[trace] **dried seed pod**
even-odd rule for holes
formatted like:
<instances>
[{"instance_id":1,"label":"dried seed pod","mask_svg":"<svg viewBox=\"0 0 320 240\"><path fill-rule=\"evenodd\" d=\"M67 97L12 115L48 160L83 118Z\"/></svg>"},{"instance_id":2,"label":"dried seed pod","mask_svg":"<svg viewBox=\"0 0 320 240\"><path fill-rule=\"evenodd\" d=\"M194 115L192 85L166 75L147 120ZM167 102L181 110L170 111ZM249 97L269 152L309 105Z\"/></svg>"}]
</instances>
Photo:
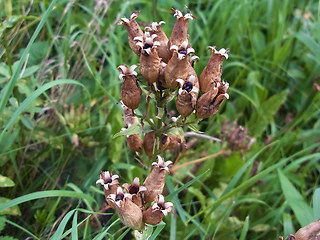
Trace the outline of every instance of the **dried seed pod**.
<instances>
[{"instance_id":1,"label":"dried seed pod","mask_svg":"<svg viewBox=\"0 0 320 240\"><path fill-rule=\"evenodd\" d=\"M143 141L139 134L132 134L134 135L129 135L126 137L127 143L128 148L132 150L132 151L139 152L140 154L142 153L143 145Z\"/></svg>"},{"instance_id":2,"label":"dried seed pod","mask_svg":"<svg viewBox=\"0 0 320 240\"><path fill-rule=\"evenodd\" d=\"M144 137L143 144L143 145L145 152L146 153L148 157L152 157L153 153L154 143L155 139L155 135L154 131L153 131L146 133Z\"/></svg>"},{"instance_id":3,"label":"dried seed pod","mask_svg":"<svg viewBox=\"0 0 320 240\"><path fill-rule=\"evenodd\" d=\"M123 80L123 82L121 86L121 97L122 101L127 107L131 109L135 109L138 108L141 99L142 91L137 81L137 73L133 70L138 66L134 65L132 65L129 69L126 65L122 65L118 67L118 69L120 73L119 78Z\"/></svg>"},{"instance_id":4,"label":"dried seed pod","mask_svg":"<svg viewBox=\"0 0 320 240\"><path fill-rule=\"evenodd\" d=\"M163 21L158 22L160 23L154 22L150 25L152 26L145 27L145 31L147 31L151 33L152 34L156 34L156 36L155 40L159 42L161 44L155 49L157 49L158 55L161 59L163 62L168 63L168 62L172 55L168 48L168 39L166 35L163 31L161 27L161 24L165 24L165 22Z\"/></svg>"},{"instance_id":5,"label":"dried seed pod","mask_svg":"<svg viewBox=\"0 0 320 240\"><path fill-rule=\"evenodd\" d=\"M142 209L144 204L142 196L142 192L146 191L146 187L142 186L141 187L139 182L140 182L138 177L136 177L133 182L134 183L130 184L126 183L122 185L128 192L132 197L132 202L134 203Z\"/></svg>"},{"instance_id":6,"label":"dried seed pod","mask_svg":"<svg viewBox=\"0 0 320 240\"><path fill-rule=\"evenodd\" d=\"M294 236L295 238L295 240L315 240L320 239L319 233L320 231L320 219L317 219L319 220L310 223L304 227L299 229Z\"/></svg>"},{"instance_id":7,"label":"dried seed pod","mask_svg":"<svg viewBox=\"0 0 320 240\"><path fill-rule=\"evenodd\" d=\"M188 32L187 34L189 24L188 20L190 19L194 19L195 17L190 13L188 13L183 16L182 12L178 10L172 8L172 11L176 13L173 15L177 17L177 19L175 23L170 37L168 43L168 49L172 49L171 48L173 45L180 46L183 42L188 41Z\"/></svg>"},{"instance_id":8,"label":"dried seed pod","mask_svg":"<svg viewBox=\"0 0 320 240\"><path fill-rule=\"evenodd\" d=\"M151 206L145 211L143 213L143 221L148 224L155 225L161 222L164 216L167 216L167 213L172 211L173 204L170 202L165 202L164 199L163 195L159 195L159 197L158 201Z\"/></svg>"},{"instance_id":9,"label":"dried seed pod","mask_svg":"<svg viewBox=\"0 0 320 240\"><path fill-rule=\"evenodd\" d=\"M167 64L165 62L161 61L161 68L159 78L157 82L155 83L157 83L157 87L159 90L163 90L166 89L165 84L164 71Z\"/></svg>"},{"instance_id":10,"label":"dried seed pod","mask_svg":"<svg viewBox=\"0 0 320 240\"><path fill-rule=\"evenodd\" d=\"M225 82L224 82L216 84L219 87L215 87L209 91L204 94L198 99L196 107L196 116L199 118L207 118L213 115L218 111L221 104L225 99L229 99L229 95L226 92L228 88L229 84Z\"/></svg>"},{"instance_id":11,"label":"dried seed pod","mask_svg":"<svg viewBox=\"0 0 320 240\"><path fill-rule=\"evenodd\" d=\"M139 16L139 11L136 11L131 14L130 19L125 18L121 18L121 21L116 24L118 25L122 25L126 26L128 34L128 38L130 47L134 52L136 55L140 56L140 53L139 48L136 44L136 41L133 39L136 37L143 36L143 32L138 24L135 19Z\"/></svg>"},{"instance_id":12,"label":"dried seed pod","mask_svg":"<svg viewBox=\"0 0 320 240\"><path fill-rule=\"evenodd\" d=\"M162 194L163 189L165 184L165 176L168 171L169 171L169 166L173 163L170 161L164 162L163 158L162 157L158 155L158 163L154 162L152 164L153 168L152 172L148 175L143 184L146 188L147 189L144 193L144 201L147 202L151 202L157 199L158 195Z\"/></svg>"},{"instance_id":13,"label":"dried seed pod","mask_svg":"<svg viewBox=\"0 0 320 240\"><path fill-rule=\"evenodd\" d=\"M101 171L99 180L96 181L96 184L100 184L99 183L104 186L104 191L106 199L109 194L114 194L116 191L119 185L119 181L116 179L120 177L117 175L113 175L108 172L110 171Z\"/></svg>"},{"instance_id":14,"label":"dried seed pod","mask_svg":"<svg viewBox=\"0 0 320 240\"><path fill-rule=\"evenodd\" d=\"M199 90L198 87L194 86L194 85L196 78L193 74L188 78L187 82L182 79L175 80L179 83L180 87L178 92L178 96L176 102L176 107L180 115L184 117L186 117L190 115L193 111L196 105L196 102Z\"/></svg>"},{"instance_id":15,"label":"dried seed pod","mask_svg":"<svg viewBox=\"0 0 320 240\"><path fill-rule=\"evenodd\" d=\"M209 91L214 87L218 84L217 83L221 82L222 68L223 61L224 59L228 59L228 52L226 49L222 48L221 50L217 51L214 47L210 46L207 48L211 49L212 53L212 54L206 66L202 72L200 76L200 89L202 93L205 93Z\"/></svg>"},{"instance_id":16,"label":"dried seed pod","mask_svg":"<svg viewBox=\"0 0 320 240\"><path fill-rule=\"evenodd\" d=\"M157 81L158 80L161 68L161 64L160 62L161 60L158 55L157 48L161 44L157 41L153 40L158 36L154 34L150 36L150 32L145 32L144 36L142 37L137 37L134 39L138 42L135 44L139 47L140 55L140 71L142 75L147 81L147 82L151 84Z\"/></svg>"},{"instance_id":17,"label":"dried seed pod","mask_svg":"<svg viewBox=\"0 0 320 240\"><path fill-rule=\"evenodd\" d=\"M188 43L187 41L183 42L179 48L177 47L179 46L173 45L169 50L173 50L173 54L166 67L165 68L164 72L165 82L165 87L175 90L178 86L178 82L177 84L176 79L180 78L181 79L185 79L188 75L188 64L189 66L188 57L189 55L194 53L194 49L192 48L188 48Z\"/></svg>"},{"instance_id":18,"label":"dried seed pod","mask_svg":"<svg viewBox=\"0 0 320 240\"><path fill-rule=\"evenodd\" d=\"M124 124L125 128L132 126L131 125L139 123L139 119L135 116L131 108L130 110L121 100L120 103L123 110L123 112Z\"/></svg>"},{"instance_id":19,"label":"dried seed pod","mask_svg":"<svg viewBox=\"0 0 320 240\"><path fill-rule=\"evenodd\" d=\"M120 219L122 223L131 228L137 230L143 230L144 226L142 212L139 206L132 202L132 196L129 194L123 193L123 190L119 186L116 194L110 194L107 199L111 207L113 206L117 211Z\"/></svg>"}]
</instances>

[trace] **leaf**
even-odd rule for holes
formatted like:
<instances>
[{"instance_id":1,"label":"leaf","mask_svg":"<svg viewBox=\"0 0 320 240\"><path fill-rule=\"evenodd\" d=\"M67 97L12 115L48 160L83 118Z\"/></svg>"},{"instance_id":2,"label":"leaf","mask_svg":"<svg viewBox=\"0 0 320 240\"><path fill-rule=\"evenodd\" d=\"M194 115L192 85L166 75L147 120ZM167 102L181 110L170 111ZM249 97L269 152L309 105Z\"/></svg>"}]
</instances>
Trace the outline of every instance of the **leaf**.
<instances>
[{"instance_id":1,"label":"leaf","mask_svg":"<svg viewBox=\"0 0 320 240\"><path fill-rule=\"evenodd\" d=\"M317 188L315 191L315 192L313 196L313 206L314 220L320 219L320 188Z\"/></svg>"},{"instance_id":2,"label":"leaf","mask_svg":"<svg viewBox=\"0 0 320 240\"><path fill-rule=\"evenodd\" d=\"M69 220L72 216L76 210L71 210L73 211L68 212L63 219L59 225L59 226L55 233L50 239L51 240L60 240L62 237L63 232Z\"/></svg>"},{"instance_id":3,"label":"leaf","mask_svg":"<svg viewBox=\"0 0 320 240\"><path fill-rule=\"evenodd\" d=\"M191 131L198 133L203 133L203 132L197 129L195 124L189 124L188 127Z\"/></svg>"},{"instance_id":4,"label":"leaf","mask_svg":"<svg viewBox=\"0 0 320 240\"><path fill-rule=\"evenodd\" d=\"M0 240L17 240L19 239L9 236L0 236Z\"/></svg>"},{"instance_id":5,"label":"leaf","mask_svg":"<svg viewBox=\"0 0 320 240\"><path fill-rule=\"evenodd\" d=\"M11 202L10 199L2 197L0 197L0 215L6 214L11 215L19 215L20 217L21 213L19 207L14 205L13 206L5 207L3 207L3 205L5 206L9 203Z\"/></svg>"},{"instance_id":6,"label":"leaf","mask_svg":"<svg viewBox=\"0 0 320 240\"><path fill-rule=\"evenodd\" d=\"M280 181L282 190L286 200L291 208L295 214L295 215L301 226L305 226L311 222L313 221L313 216L311 207L307 204L301 195L279 168L278 170L278 174Z\"/></svg>"},{"instance_id":7,"label":"leaf","mask_svg":"<svg viewBox=\"0 0 320 240\"><path fill-rule=\"evenodd\" d=\"M123 131L121 131L117 133L113 136L113 139L119 137L119 136L123 136L137 134L141 134L142 132L142 128L140 124L138 123L131 125L130 127Z\"/></svg>"},{"instance_id":8,"label":"leaf","mask_svg":"<svg viewBox=\"0 0 320 240\"><path fill-rule=\"evenodd\" d=\"M11 179L0 174L0 187L13 187L15 184Z\"/></svg>"},{"instance_id":9,"label":"leaf","mask_svg":"<svg viewBox=\"0 0 320 240\"><path fill-rule=\"evenodd\" d=\"M245 240L246 238L247 233L249 228L249 216L247 216L245 220L245 222L242 230L241 235L239 240Z\"/></svg>"},{"instance_id":10,"label":"leaf","mask_svg":"<svg viewBox=\"0 0 320 240\"><path fill-rule=\"evenodd\" d=\"M6 224L6 216L0 216L0 234L4 228Z\"/></svg>"},{"instance_id":11,"label":"leaf","mask_svg":"<svg viewBox=\"0 0 320 240\"><path fill-rule=\"evenodd\" d=\"M291 215L287 213L284 213L283 216L283 224L284 232L284 236L289 236L290 234L294 234L295 231L294 230L292 222Z\"/></svg>"},{"instance_id":12,"label":"leaf","mask_svg":"<svg viewBox=\"0 0 320 240\"><path fill-rule=\"evenodd\" d=\"M21 116L21 121L26 128L30 130L32 130L34 127L34 123L29 117L25 116Z\"/></svg>"},{"instance_id":13,"label":"leaf","mask_svg":"<svg viewBox=\"0 0 320 240\"><path fill-rule=\"evenodd\" d=\"M273 120L273 116L277 113L282 104L284 103L287 98L289 91L288 89L272 96L261 104L260 110L252 114L248 125L251 126L251 132L253 133L254 137L259 137L267 127L272 121Z\"/></svg>"},{"instance_id":14,"label":"leaf","mask_svg":"<svg viewBox=\"0 0 320 240\"><path fill-rule=\"evenodd\" d=\"M34 200L42 198L53 197L68 197L84 199L90 202L91 203L95 201L92 197L86 194L82 193L78 193L73 191L61 190L49 190L47 191L41 191L28 194L25 195L14 199L9 201L3 202L0 206L0 212L6 209L28 201Z\"/></svg>"}]
</instances>

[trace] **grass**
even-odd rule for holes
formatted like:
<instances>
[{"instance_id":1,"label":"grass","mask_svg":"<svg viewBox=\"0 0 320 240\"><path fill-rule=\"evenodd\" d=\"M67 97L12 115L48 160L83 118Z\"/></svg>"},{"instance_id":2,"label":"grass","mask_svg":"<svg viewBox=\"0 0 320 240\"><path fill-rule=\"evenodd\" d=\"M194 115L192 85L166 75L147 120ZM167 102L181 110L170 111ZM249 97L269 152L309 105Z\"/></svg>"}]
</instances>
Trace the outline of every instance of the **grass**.
<instances>
[{"instance_id":1,"label":"grass","mask_svg":"<svg viewBox=\"0 0 320 240\"><path fill-rule=\"evenodd\" d=\"M17 1L0 1L2 21L0 28L1 43L0 48L0 158L1 174L10 186L1 188L0 211L7 209L0 218L1 235L14 238L57 239L69 236L73 239L132 239L132 231L123 226L116 214L106 214L103 225L95 230L86 219L99 209L104 200L103 192L95 184L101 170L108 170L119 175L123 181L131 182L135 176L145 178L147 171L139 165L136 155L129 151L122 136L112 138L123 126L121 107L117 103L120 98L120 84L117 67L122 64L132 65L138 62L138 58L130 51L125 29L115 25L116 21L136 10L142 11L138 19L141 25L162 20L166 22L162 29L169 35L174 23L171 7L182 9L186 4L197 19L190 22L189 32L192 45L200 59L195 68L200 74L211 54L207 46L230 48L230 55L223 68L223 76L231 85L229 92L230 98L213 118L201 121L196 128L208 135L224 139L221 129L224 121L237 119L256 140L248 151L233 151L227 148L227 142L217 143L200 137L190 150L183 152L179 164L210 155L216 156L195 165L186 165L167 178L168 198L175 206L175 213L165 218L165 223L148 230L153 239L275 239L292 234L304 225L319 218L319 199L320 95L313 84L319 83L320 61L320 1L231 0L227 1L111 1ZM141 159L145 165L148 161L145 154ZM228 154L218 154L223 148Z\"/></svg>"}]
</instances>

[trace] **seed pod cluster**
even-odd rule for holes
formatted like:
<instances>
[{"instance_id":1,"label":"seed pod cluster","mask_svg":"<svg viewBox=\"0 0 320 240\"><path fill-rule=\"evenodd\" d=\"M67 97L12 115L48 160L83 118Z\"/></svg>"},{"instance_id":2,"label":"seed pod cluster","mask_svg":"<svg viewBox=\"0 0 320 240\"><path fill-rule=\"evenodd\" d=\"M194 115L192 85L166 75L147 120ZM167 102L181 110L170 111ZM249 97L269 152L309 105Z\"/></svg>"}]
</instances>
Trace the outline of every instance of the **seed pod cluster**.
<instances>
[{"instance_id":1,"label":"seed pod cluster","mask_svg":"<svg viewBox=\"0 0 320 240\"><path fill-rule=\"evenodd\" d=\"M124 25L127 29L130 48L138 55L140 62L138 65L141 74L149 88L150 92L157 92L161 94L165 91L167 95L174 95L176 109L181 116L185 119L194 112L198 120L210 117L217 113L223 101L229 98L228 92L229 83L222 79L222 65L224 60L228 58L228 50L224 49L218 50L213 46L208 47L211 51L211 57L199 77L194 68L195 61L200 59L195 54L195 49L191 47L191 42L189 38L188 31L189 21L197 18L189 12L185 14L176 9L172 9L176 18L170 37L167 36L161 27L165 22L153 22L142 31L138 23L139 12L136 11L131 14L130 19L122 18L118 25ZM142 92L137 80L138 74L133 70L138 66L134 65L130 67L122 65L118 67L120 73L120 77L123 81L121 89L121 99L123 103L127 108L132 110L130 114L134 116L134 109L138 108L140 103ZM154 132L149 132L144 135L143 142L141 136L127 137L129 148L134 151L140 152L143 147L148 156L152 156L154 145ZM165 143L160 149L168 149L172 144Z\"/></svg>"},{"instance_id":2,"label":"seed pod cluster","mask_svg":"<svg viewBox=\"0 0 320 240\"><path fill-rule=\"evenodd\" d=\"M155 225L161 222L164 216L166 216L168 212L172 212L173 203L169 202L165 202L162 194L165 183L165 175L169 172L169 168L173 162L169 161L165 162L163 158L158 155L158 162L152 163L153 169L147 177L142 185L140 187L140 182L138 177L135 178L132 184L126 183L120 186L117 179L119 175L113 175L108 172L100 172L100 179L95 183L103 185L106 200L110 207L116 210L121 221L127 226L136 230L143 231L145 227L145 224Z\"/></svg>"}]
</instances>

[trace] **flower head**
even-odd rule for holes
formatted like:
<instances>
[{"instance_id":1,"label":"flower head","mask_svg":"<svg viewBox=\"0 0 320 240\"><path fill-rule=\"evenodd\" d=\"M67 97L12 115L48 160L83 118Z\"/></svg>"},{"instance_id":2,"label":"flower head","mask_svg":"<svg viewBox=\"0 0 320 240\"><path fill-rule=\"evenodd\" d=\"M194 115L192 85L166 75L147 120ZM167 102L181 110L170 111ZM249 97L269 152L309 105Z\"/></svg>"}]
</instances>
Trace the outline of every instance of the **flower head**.
<instances>
[{"instance_id":1,"label":"flower head","mask_svg":"<svg viewBox=\"0 0 320 240\"><path fill-rule=\"evenodd\" d=\"M121 201L123 201L127 198L132 199L132 198L131 194L125 193L123 191L121 187L118 187L116 191L116 194L111 194L106 198L115 204L119 207L121 207Z\"/></svg>"},{"instance_id":2,"label":"flower head","mask_svg":"<svg viewBox=\"0 0 320 240\"><path fill-rule=\"evenodd\" d=\"M165 162L163 158L159 155L156 157L158 158L158 162L153 162L152 165L154 167L156 167L160 169L160 170L164 170L169 171L169 166L172 165L172 161L167 161Z\"/></svg>"},{"instance_id":3,"label":"flower head","mask_svg":"<svg viewBox=\"0 0 320 240\"><path fill-rule=\"evenodd\" d=\"M155 210L159 210L165 215L163 216L167 216L168 211L169 212L173 212L172 211L173 204L170 202L166 202L164 201L164 197L163 195L159 195L158 201L152 205L152 209Z\"/></svg>"},{"instance_id":4,"label":"flower head","mask_svg":"<svg viewBox=\"0 0 320 240\"><path fill-rule=\"evenodd\" d=\"M108 172L110 171L104 171L106 172L101 171L100 174L100 179L96 181L96 184L100 184L103 185L106 190L110 190L110 186L114 185L118 185L119 183L120 182L116 179L120 177L117 175L113 175Z\"/></svg>"},{"instance_id":5,"label":"flower head","mask_svg":"<svg viewBox=\"0 0 320 240\"><path fill-rule=\"evenodd\" d=\"M138 42L136 44L139 48L140 46L140 52L145 55L150 55L152 50L153 49L158 47L159 45L160 47L160 43L161 42L153 40L158 36L156 34L152 34L151 36L150 32L145 32L144 36L135 37L134 40Z\"/></svg>"},{"instance_id":6,"label":"flower head","mask_svg":"<svg viewBox=\"0 0 320 240\"><path fill-rule=\"evenodd\" d=\"M142 186L140 186L140 181L138 177L137 177L135 178L134 179L134 180L132 184L128 184L128 183L123 184L123 186L126 190L127 188L128 193L132 195L135 194L142 193L142 192L147 190L146 187Z\"/></svg>"}]
</instances>

